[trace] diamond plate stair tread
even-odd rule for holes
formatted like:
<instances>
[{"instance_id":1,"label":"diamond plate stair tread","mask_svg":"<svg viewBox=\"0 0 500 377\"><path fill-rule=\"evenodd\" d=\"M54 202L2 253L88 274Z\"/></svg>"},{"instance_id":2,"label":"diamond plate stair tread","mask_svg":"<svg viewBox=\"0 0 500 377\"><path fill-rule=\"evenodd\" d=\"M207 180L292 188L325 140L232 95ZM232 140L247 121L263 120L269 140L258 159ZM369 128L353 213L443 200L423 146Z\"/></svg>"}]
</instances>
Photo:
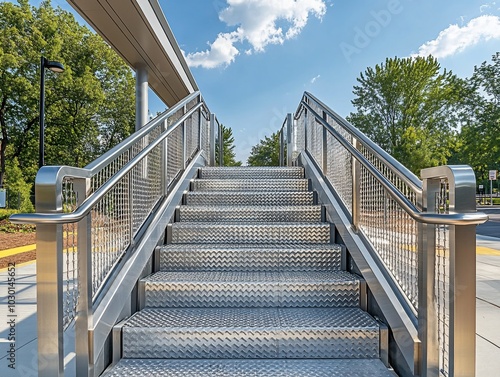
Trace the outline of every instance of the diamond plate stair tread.
<instances>
[{"instance_id":1,"label":"diamond plate stair tread","mask_svg":"<svg viewBox=\"0 0 500 377\"><path fill-rule=\"evenodd\" d=\"M341 269L341 246L334 244L271 245L225 244L212 245L200 244L171 244L160 247L160 269L164 271L288 271L332 271Z\"/></svg>"},{"instance_id":2,"label":"diamond plate stair tread","mask_svg":"<svg viewBox=\"0 0 500 377\"><path fill-rule=\"evenodd\" d=\"M240 206L249 205L294 205L298 206L303 205L312 205L314 202L314 193L309 191L299 191L295 192L291 191L257 192L253 191L241 192L216 191L200 192L192 191L186 193L185 198L186 204L191 206L210 205L236 205Z\"/></svg>"},{"instance_id":3,"label":"diamond plate stair tread","mask_svg":"<svg viewBox=\"0 0 500 377\"><path fill-rule=\"evenodd\" d=\"M223 222L201 223L186 222L184 223L174 223L169 225L172 229L172 243L176 244L197 243L256 243L260 244L283 243L330 243L330 223L251 223Z\"/></svg>"},{"instance_id":4,"label":"diamond plate stair tread","mask_svg":"<svg viewBox=\"0 0 500 377\"><path fill-rule=\"evenodd\" d=\"M263 191L269 192L274 191L308 191L308 179L275 179L271 180L257 179L238 179L234 180L230 179L215 179L211 180L195 179L191 181L192 191Z\"/></svg>"},{"instance_id":5,"label":"diamond plate stair tread","mask_svg":"<svg viewBox=\"0 0 500 377\"><path fill-rule=\"evenodd\" d=\"M359 306L359 279L350 273L338 271L339 272L159 272L145 279L146 307L154 308L169 307L355 307Z\"/></svg>"},{"instance_id":6,"label":"diamond plate stair tread","mask_svg":"<svg viewBox=\"0 0 500 377\"><path fill-rule=\"evenodd\" d=\"M123 358L322 358L377 358L379 353L379 329L375 320L362 310L353 308L205 308L185 308L181 309L145 309L135 314L123 324Z\"/></svg>"},{"instance_id":7,"label":"diamond plate stair tread","mask_svg":"<svg viewBox=\"0 0 500 377\"><path fill-rule=\"evenodd\" d=\"M316 205L314 206L208 206L204 207L194 206L180 206L179 211L179 221L184 222L229 221L245 221L268 222L320 222L322 218L322 205Z\"/></svg>"},{"instance_id":8,"label":"diamond plate stair tread","mask_svg":"<svg viewBox=\"0 0 500 377\"><path fill-rule=\"evenodd\" d=\"M205 167L200 170L200 179L250 179L248 178L256 179L284 179L288 178L293 179L300 179L304 178L304 172L303 168L297 167Z\"/></svg>"},{"instance_id":9,"label":"diamond plate stair tread","mask_svg":"<svg viewBox=\"0 0 500 377\"><path fill-rule=\"evenodd\" d=\"M349 359L297 360L284 359L272 360L234 360L222 359L200 360L167 360L145 359L123 359L111 369L104 373L102 377L132 377L136 376L147 377L256 377L264 376L269 377L395 377L394 373L386 368L379 359Z\"/></svg>"}]
</instances>

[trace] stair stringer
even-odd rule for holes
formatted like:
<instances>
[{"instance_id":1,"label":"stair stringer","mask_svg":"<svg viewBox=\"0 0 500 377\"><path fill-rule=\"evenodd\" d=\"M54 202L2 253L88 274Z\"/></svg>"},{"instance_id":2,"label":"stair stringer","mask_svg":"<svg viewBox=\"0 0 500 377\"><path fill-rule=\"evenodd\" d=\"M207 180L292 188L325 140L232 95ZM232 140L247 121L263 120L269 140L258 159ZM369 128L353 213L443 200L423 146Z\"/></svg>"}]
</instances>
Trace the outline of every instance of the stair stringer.
<instances>
[{"instance_id":1,"label":"stair stringer","mask_svg":"<svg viewBox=\"0 0 500 377\"><path fill-rule=\"evenodd\" d=\"M335 238L333 242L345 245L351 259L366 282L369 296L373 297L375 302L368 302L368 312L375 317L383 321L389 327L389 344L388 357L391 365L400 376L414 376L419 375L418 361L419 357L420 342L416 325L417 318L402 296L393 286L389 278L379 264L373 252L354 229L339 200L331 186L326 182L320 170L308 153L303 151L298 157L297 164L304 168L306 178L310 180L312 189L317 192L318 199L325 207L327 219L335 226Z\"/></svg>"}]
</instances>

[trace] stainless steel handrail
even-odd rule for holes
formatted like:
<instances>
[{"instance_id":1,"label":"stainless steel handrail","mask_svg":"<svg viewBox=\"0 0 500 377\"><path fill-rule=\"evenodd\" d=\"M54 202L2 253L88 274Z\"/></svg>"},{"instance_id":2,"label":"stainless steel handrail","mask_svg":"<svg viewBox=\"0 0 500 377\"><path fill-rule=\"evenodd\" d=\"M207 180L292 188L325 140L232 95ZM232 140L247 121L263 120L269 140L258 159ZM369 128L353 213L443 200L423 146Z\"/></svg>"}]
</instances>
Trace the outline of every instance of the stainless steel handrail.
<instances>
[{"instance_id":1,"label":"stainless steel handrail","mask_svg":"<svg viewBox=\"0 0 500 377\"><path fill-rule=\"evenodd\" d=\"M447 225L462 225L481 224L488 220L488 215L479 212L467 213L450 213L444 214L423 212L417 209L414 204L407 199L398 189L369 162L352 144L348 142L328 123L317 114L307 103L303 102L302 105L315 116L317 122L321 123L327 130L334 137L380 182L390 195L415 221L426 224Z\"/></svg>"},{"instance_id":2,"label":"stainless steel handrail","mask_svg":"<svg viewBox=\"0 0 500 377\"><path fill-rule=\"evenodd\" d=\"M385 163L395 174L412 188L416 192L422 192L422 183L418 177L393 157L372 141L363 133L349 123L321 101L308 92L304 92L304 98L310 98L323 108L323 110L329 114L333 119L359 141L379 159ZM298 114L302 104L308 104L303 99L299 105L296 114Z\"/></svg>"},{"instance_id":3,"label":"stainless steel handrail","mask_svg":"<svg viewBox=\"0 0 500 377\"><path fill-rule=\"evenodd\" d=\"M343 240L348 239L351 255L360 269L370 277L374 295L388 324L394 329L395 350L393 357L398 365L402 358L411 374L425 376L475 376L475 269L471 268L475 260L475 226L488 220L487 214L476 212L475 193L475 174L467 165L449 165L421 170L422 181L405 167L358 130L306 91L295 113L295 123L285 121L279 132L283 137L285 124L294 131L295 139L286 142L289 151L293 149L293 163L303 164L313 177L315 189L322 193L324 200L337 203L329 215L339 221ZM401 308L411 319L411 326L399 333L401 323L407 323L400 313ZM284 164L282 145L280 151L280 163Z\"/></svg>"},{"instance_id":4,"label":"stainless steel handrail","mask_svg":"<svg viewBox=\"0 0 500 377\"><path fill-rule=\"evenodd\" d=\"M161 133L159 137L147 146L139 153L122 167L119 172L112 177L103 185L98 189L72 213L45 213L15 214L10 217L11 222L19 224L27 223L38 224L61 224L78 222L88 215L94 206L127 174L156 147L181 125L181 124L204 104L199 103L175 122L168 130ZM92 175L92 169L85 169L74 171L82 174L77 176L77 178L88 177ZM123 148L128 148L130 143L124 143ZM111 160L117 157L113 152ZM134 143L139 139L134 137ZM103 166L100 162L97 166ZM155 121L154 125L158 124Z\"/></svg>"},{"instance_id":5,"label":"stainless steel handrail","mask_svg":"<svg viewBox=\"0 0 500 377\"><path fill-rule=\"evenodd\" d=\"M197 166L214 165L215 134L219 132L220 126L214 114L210 113L200 93L196 92L188 96L84 168L64 166L48 166L41 168L36 177L36 214L14 214L10 220L15 223L37 223L37 248L44 251L37 257L38 333L39 376L63 375L64 343L64 326L75 320L75 327L66 327L75 333L76 375L94 375L94 368L103 368L101 361L107 358L106 352L102 352L111 327L118 319L123 308L103 306L104 298L114 294L110 289L119 277L128 272L125 267L128 260L140 256L147 262L153 249L142 242L144 235L152 231L156 237L147 244L156 244L162 237L162 229L151 229L158 219L158 213L153 213L169 203L169 211L174 207L170 200L179 200L179 187L186 186L186 174L193 176ZM73 264L62 266L65 258ZM98 335L94 331L95 327L101 330ZM168 215L162 222L170 220Z\"/></svg>"}]
</instances>

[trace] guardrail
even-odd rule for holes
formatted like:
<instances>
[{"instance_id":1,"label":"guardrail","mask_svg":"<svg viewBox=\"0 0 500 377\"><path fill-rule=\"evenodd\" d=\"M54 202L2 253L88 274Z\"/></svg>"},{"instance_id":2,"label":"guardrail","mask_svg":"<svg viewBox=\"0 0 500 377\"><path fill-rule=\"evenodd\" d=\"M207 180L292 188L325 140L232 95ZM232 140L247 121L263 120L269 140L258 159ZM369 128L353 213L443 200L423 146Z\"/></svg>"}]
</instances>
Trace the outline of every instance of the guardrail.
<instances>
[{"instance_id":1,"label":"guardrail","mask_svg":"<svg viewBox=\"0 0 500 377\"><path fill-rule=\"evenodd\" d=\"M187 97L106 153L84 168L49 166L41 168L37 175L35 185L36 213L13 215L11 221L17 223L33 223L37 225L37 299L39 376L64 376L64 354L63 333L76 318L76 345L77 375L93 375L96 356L103 347L107 334L95 345L95 338L102 335L92 333L100 320L92 315L100 309L101 302L126 259L137 252L137 245L162 202L170 195L191 160L200 154L210 165L215 165L215 144L222 144L221 127L215 115L211 114L200 93L196 92Z\"/></svg>"},{"instance_id":2,"label":"guardrail","mask_svg":"<svg viewBox=\"0 0 500 377\"><path fill-rule=\"evenodd\" d=\"M420 351L415 353L415 375L428 376L475 376L475 268L475 237L475 225L487 221L487 215L476 212L475 193L475 175L469 166L446 166L422 170L422 181L358 130L306 91L295 114L287 116L280 131L280 164L296 164L300 153L307 153L314 162L338 200L354 232L361 237L382 266L417 328L421 344Z\"/></svg>"}]
</instances>

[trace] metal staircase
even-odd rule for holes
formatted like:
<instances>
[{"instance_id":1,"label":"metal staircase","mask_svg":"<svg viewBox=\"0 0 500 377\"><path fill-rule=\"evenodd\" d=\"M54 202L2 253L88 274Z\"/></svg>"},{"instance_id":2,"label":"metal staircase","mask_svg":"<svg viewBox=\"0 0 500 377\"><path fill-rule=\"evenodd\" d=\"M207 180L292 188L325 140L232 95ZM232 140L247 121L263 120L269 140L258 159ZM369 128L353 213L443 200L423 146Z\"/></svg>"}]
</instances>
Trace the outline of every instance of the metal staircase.
<instances>
[{"instance_id":1,"label":"metal staircase","mask_svg":"<svg viewBox=\"0 0 500 377\"><path fill-rule=\"evenodd\" d=\"M386 338L377 321L363 310L366 303L362 278L341 270L342 248L331 242L332 225L325 221L325 212L309 188L302 168L205 168L199 170L199 178L191 181L191 191L184 193L183 204L176 210L175 221L167 227L167 244L158 249L159 271L139 282L141 310L115 327L122 360L105 372L105 376L389 376L394 375L380 359L381 350L386 351Z\"/></svg>"}]
</instances>

